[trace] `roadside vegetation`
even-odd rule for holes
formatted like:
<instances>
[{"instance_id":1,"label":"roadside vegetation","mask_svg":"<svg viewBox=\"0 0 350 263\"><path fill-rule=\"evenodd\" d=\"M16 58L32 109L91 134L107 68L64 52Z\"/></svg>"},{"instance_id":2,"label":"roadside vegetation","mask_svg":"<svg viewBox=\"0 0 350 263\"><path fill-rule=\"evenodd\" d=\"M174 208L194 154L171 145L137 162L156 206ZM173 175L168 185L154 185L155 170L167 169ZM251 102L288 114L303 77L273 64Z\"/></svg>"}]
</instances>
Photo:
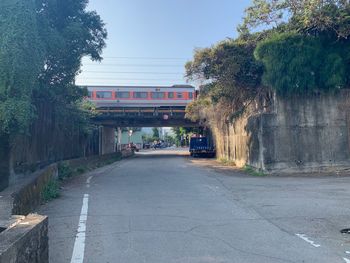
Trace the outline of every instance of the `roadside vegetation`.
<instances>
[{"instance_id":1,"label":"roadside vegetation","mask_svg":"<svg viewBox=\"0 0 350 263\"><path fill-rule=\"evenodd\" d=\"M267 176L268 175L259 170L257 170L251 166L247 165L245 165L243 169L243 171L247 173L252 176L261 177Z\"/></svg>"},{"instance_id":2,"label":"roadside vegetation","mask_svg":"<svg viewBox=\"0 0 350 263\"><path fill-rule=\"evenodd\" d=\"M287 98L291 96L305 96L329 92L334 92L350 86L350 3L346 0L317 0L313 1L293 0L254 0L251 6L246 10L244 20L238 28L239 36L235 39L226 39L210 47L195 50L193 59L186 64L186 75L188 79L202 83L200 98L187 107L187 117L193 120L209 123L213 112L220 113L227 122L232 122L244 112L257 99L268 105L273 93Z\"/></svg>"},{"instance_id":3,"label":"roadside vegetation","mask_svg":"<svg viewBox=\"0 0 350 263\"><path fill-rule=\"evenodd\" d=\"M105 46L105 41L107 34L104 24L97 13L86 10L88 0L1 0L0 5L0 144L3 155L7 156L15 141L16 135L29 135L32 126L37 117L37 110L46 109L49 116L53 116L52 121L52 129L58 129L66 132L68 137L73 132L81 134L81 138L90 133L93 128L89 123L90 116L93 112L91 105L87 105L83 99L87 94L87 90L78 87L74 84L75 78L80 70L82 57L87 56L96 61L100 61L102 50Z\"/></svg>"},{"instance_id":4,"label":"roadside vegetation","mask_svg":"<svg viewBox=\"0 0 350 263\"><path fill-rule=\"evenodd\" d=\"M58 163L58 180L51 179L48 183L43 190L41 194L43 202L48 202L60 196L60 188L63 183L67 180L76 176L92 171L96 169L116 162L121 160L122 158L120 154L113 154L107 157L94 157L89 159L89 161L83 161L79 163L81 164L72 163L69 161L63 161Z\"/></svg>"}]
</instances>

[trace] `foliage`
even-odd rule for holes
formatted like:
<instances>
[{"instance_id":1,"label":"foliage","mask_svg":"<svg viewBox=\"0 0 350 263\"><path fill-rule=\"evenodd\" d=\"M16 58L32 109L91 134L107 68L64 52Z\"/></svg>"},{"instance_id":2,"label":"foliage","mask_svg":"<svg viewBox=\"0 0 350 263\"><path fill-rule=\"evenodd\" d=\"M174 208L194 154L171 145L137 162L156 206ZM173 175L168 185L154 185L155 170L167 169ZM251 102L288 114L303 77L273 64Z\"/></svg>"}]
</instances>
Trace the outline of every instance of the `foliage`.
<instances>
[{"instance_id":1,"label":"foliage","mask_svg":"<svg viewBox=\"0 0 350 263\"><path fill-rule=\"evenodd\" d=\"M347 80L346 70L347 66L346 62L343 58L343 52L350 49L341 43L331 43L324 41L319 37L305 36L293 33L284 34L278 34L271 38L260 43L256 49L255 54L256 58L264 63L265 69L263 79L264 84L272 87L279 93L284 95L293 94L301 94L310 93L316 90L328 91L345 87Z\"/></svg>"},{"instance_id":2,"label":"foliage","mask_svg":"<svg viewBox=\"0 0 350 263\"><path fill-rule=\"evenodd\" d=\"M259 170L257 170L251 166L247 165L245 165L243 169L243 171L247 173L252 176L261 177L267 176L266 174Z\"/></svg>"},{"instance_id":3,"label":"foliage","mask_svg":"<svg viewBox=\"0 0 350 263\"><path fill-rule=\"evenodd\" d=\"M235 40L230 39L221 42L211 48L199 49L195 50L194 59L186 64L186 76L191 80L196 80L207 81L207 83L201 87L201 96L210 98L211 102L215 104L222 104L222 108L226 109L228 115L246 106L247 101L254 99L261 89L262 64L254 58L255 43L252 41L246 41L241 39ZM205 107L209 100L204 100L201 102L196 102L191 104L187 110L187 116L192 119L198 119L197 113L200 107Z\"/></svg>"},{"instance_id":4,"label":"foliage","mask_svg":"<svg viewBox=\"0 0 350 263\"><path fill-rule=\"evenodd\" d=\"M10 133L15 131L26 132L35 114L35 109L31 100L32 94L38 83L37 79L40 71L43 66L43 51L37 25L34 0L4 0L0 2L0 101L0 132Z\"/></svg>"},{"instance_id":5,"label":"foliage","mask_svg":"<svg viewBox=\"0 0 350 263\"><path fill-rule=\"evenodd\" d=\"M225 40L210 48L200 49L195 50L194 59L186 64L186 75L190 80L201 79L209 80L211 84L210 87L213 88L217 85L229 84L232 89L254 90L259 86L262 69L260 63L256 62L253 54L255 47L254 43L240 41L238 40ZM231 98L233 97L231 93L227 91L227 95Z\"/></svg>"},{"instance_id":6,"label":"foliage","mask_svg":"<svg viewBox=\"0 0 350 263\"><path fill-rule=\"evenodd\" d=\"M52 101L59 102L66 104L73 103L87 94L85 90L79 88L74 85L74 81L76 76L79 72L81 64L81 58L88 55L93 60L101 60L101 56L102 50L105 46L105 39L107 35L104 25L99 16L93 11L86 11L88 0L36 0L37 12L37 18L41 29L40 33L45 50L44 68L39 77L41 85L41 89L37 95L49 96Z\"/></svg>"},{"instance_id":7,"label":"foliage","mask_svg":"<svg viewBox=\"0 0 350 263\"><path fill-rule=\"evenodd\" d=\"M314 0L310 1L300 0L254 0L251 6L246 9L246 15L243 24L240 28L240 31L257 28L258 26L271 25L275 26L288 22L293 29L293 27L300 32L305 32L317 34L324 32L330 32L338 38L347 39L350 35L350 2L347 0Z\"/></svg>"},{"instance_id":8,"label":"foliage","mask_svg":"<svg viewBox=\"0 0 350 263\"><path fill-rule=\"evenodd\" d=\"M53 199L58 198L60 194L59 191L59 184L57 180L51 179L53 180L50 180L43 190L41 194L41 197L44 202L47 202L52 200Z\"/></svg>"},{"instance_id":9,"label":"foliage","mask_svg":"<svg viewBox=\"0 0 350 263\"><path fill-rule=\"evenodd\" d=\"M203 96L203 98L200 98L188 104L186 108L186 113L185 117L188 119L189 119L194 122L203 120L203 115L202 113L203 109L208 108L210 107L211 101L207 98Z\"/></svg>"},{"instance_id":10,"label":"foliage","mask_svg":"<svg viewBox=\"0 0 350 263\"><path fill-rule=\"evenodd\" d=\"M50 105L54 123L69 136L69 132L77 131L83 135L92 131L89 121L93 109L84 102L83 97L87 95L87 90L77 87L74 83L76 75L79 73L82 56L88 56L93 60L102 60L101 55L107 35L104 24L95 12L86 10L88 0L2 0L0 4L0 133L28 133L31 125L36 116L36 109L44 104Z\"/></svg>"},{"instance_id":11,"label":"foliage","mask_svg":"<svg viewBox=\"0 0 350 263\"><path fill-rule=\"evenodd\" d=\"M158 141L160 137L159 130L157 127L153 127L152 130L153 134L153 138L156 138Z\"/></svg>"},{"instance_id":12,"label":"foliage","mask_svg":"<svg viewBox=\"0 0 350 263\"><path fill-rule=\"evenodd\" d=\"M74 171L73 170L70 166L68 162L62 162L58 163L58 178L61 180L63 180L72 176Z\"/></svg>"}]
</instances>

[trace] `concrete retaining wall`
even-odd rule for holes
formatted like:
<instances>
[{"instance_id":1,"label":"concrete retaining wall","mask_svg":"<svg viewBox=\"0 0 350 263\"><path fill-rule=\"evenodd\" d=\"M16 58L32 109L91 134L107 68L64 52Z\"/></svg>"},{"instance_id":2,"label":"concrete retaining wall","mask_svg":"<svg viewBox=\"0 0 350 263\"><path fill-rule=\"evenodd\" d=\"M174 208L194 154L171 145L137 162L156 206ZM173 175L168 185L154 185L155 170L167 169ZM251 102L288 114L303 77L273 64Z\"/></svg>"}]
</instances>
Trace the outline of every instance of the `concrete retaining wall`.
<instances>
[{"instance_id":1,"label":"concrete retaining wall","mask_svg":"<svg viewBox=\"0 0 350 263\"><path fill-rule=\"evenodd\" d=\"M0 263L49 263L48 236L48 219L46 216L34 215L29 215L20 221L14 226L0 233Z\"/></svg>"},{"instance_id":2,"label":"concrete retaining wall","mask_svg":"<svg viewBox=\"0 0 350 263\"><path fill-rule=\"evenodd\" d=\"M13 203L12 214L17 215L26 215L33 211L41 204L42 200L42 195L43 190L50 181L58 178L58 171L57 164L53 164L37 172L30 177L29 180L23 179L18 180L24 180L28 182L22 183L25 184L14 193L12 195L13 199Z\"/></svg>"},{"instance_id":3,"label":"concrete retaining wall","mask_svg":"<svg viewBox=\"0 0 350 263\"><path fill-rule=\"evenodd\" d=\"M238 166L250 165L268 173L281 173L332 171L338 169L350 167L349 126L348 100L350 92L346 89L335 95L319 95L311 97L296 97L286 99L275 97L269 109L260 110L256 107L251 109L232 124L228 124L217 115L211 126L216 139L218 157L224 158L235 161Z\"/></svg>"}]
</instances>

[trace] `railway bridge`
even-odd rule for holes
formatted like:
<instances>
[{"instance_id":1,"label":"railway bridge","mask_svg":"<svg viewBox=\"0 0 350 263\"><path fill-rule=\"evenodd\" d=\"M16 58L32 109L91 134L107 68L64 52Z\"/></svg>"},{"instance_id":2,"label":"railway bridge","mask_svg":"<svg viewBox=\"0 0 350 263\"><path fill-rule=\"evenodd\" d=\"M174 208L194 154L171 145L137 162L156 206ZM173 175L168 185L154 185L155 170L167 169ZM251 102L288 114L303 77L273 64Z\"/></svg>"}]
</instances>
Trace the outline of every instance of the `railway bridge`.
<instances>
[{"instance_id":1,"label":"railway bridge","mask_svg":"<svg viewBox=\"0 0 350 263\"><path fill-rule=\"evenodd\" d=\"M100 125L100 154L104 154L114 152L116 148L115 145L120 145L121 131L121 127L198 127L199 123L191 121L185 118L185 112L186 106L196 98L196 92L194 87L189 85L175 85L166 87L164 86L153 87L145 86L91 86L87 87L89 94L88 100L95 105L97 114L93 119L93 123ZM118 142L116 142L116 131L118 131Z\"/></svg>"}]
</instances>

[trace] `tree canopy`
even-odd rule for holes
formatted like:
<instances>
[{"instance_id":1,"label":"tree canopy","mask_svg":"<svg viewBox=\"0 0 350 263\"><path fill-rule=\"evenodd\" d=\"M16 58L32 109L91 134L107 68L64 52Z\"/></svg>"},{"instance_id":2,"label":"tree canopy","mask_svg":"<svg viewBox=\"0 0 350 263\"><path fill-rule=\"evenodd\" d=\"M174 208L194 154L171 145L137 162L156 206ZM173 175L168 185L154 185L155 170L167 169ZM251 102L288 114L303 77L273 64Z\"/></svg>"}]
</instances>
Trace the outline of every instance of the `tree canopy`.
<instances>
[{"instance_id":1,"label":"tree canopy","mask_svg":"<svg viewBox=\"0 0 350 263\"><path fill-rule=\"evenodd\" d=\"M198 80L202 83L199 101L192 102L187 108L187 117L197 121L203 115L203 109L213 106L231 120L244 111L247 106L256 98L263 96L261 101L269 101L271 90L282 96L303 95L333 91L350 87L350 0L253 0L251 6L246 9L244 20L238 28L239 37L235 39L228 39L208 48L196 49L192 60L186 64L186 75L189 80Z\"/></svg>"},{"instance_id":2,"label":"tree canopy","mask_svg":"<svg viewBox=\"0 0 350 263\"><path fill-rule=\"evenodd\" d=\"M84 94L84 90L75 86L74 81L80 69L82 56L89 56L93 60L100 60L102 51L105 46L105 41L107 34L102 21L96 12L86 10L88 0L2 0L0 4L0 132L25 132L35 116L35 106L37 101L55 104L58 112L70 111L75 108L78 112L79 102Z\"/></svg>"}]
</instances>

